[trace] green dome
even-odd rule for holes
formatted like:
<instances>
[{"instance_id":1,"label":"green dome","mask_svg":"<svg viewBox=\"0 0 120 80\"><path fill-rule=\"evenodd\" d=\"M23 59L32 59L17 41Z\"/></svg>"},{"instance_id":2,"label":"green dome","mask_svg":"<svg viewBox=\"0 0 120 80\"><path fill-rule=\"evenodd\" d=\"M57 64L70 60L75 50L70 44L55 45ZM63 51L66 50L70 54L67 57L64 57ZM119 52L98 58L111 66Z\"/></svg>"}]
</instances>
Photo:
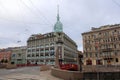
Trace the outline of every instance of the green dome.
<instances>
[{"instance_id":1,"label":"green dome","mask_svg":"<svg viewBox=\"0 0 120 80\"><path fill-rule=\"evenodd\" d=\"M54 28L54 32L63 32L63 25L59 20L55 23Z\"/></svg>"}]
</instances>

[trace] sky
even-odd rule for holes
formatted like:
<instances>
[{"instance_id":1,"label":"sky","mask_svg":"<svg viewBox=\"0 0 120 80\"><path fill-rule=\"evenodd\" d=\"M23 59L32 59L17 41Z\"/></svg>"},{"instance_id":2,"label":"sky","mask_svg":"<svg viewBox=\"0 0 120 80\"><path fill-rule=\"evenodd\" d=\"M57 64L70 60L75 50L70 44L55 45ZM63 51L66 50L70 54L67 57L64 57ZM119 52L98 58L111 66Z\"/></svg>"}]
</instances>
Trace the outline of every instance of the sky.
<instances>
[{"instance_id":1,"label":"sky","mask_svg":"<svg viewBox=\"0 0 120 80\"><path fill-rule=\"evenodd\" d=\"M99 27L105 25L119 24L120 22L120 0L0 0L0 48L14 47L17 46L23 46L27 45L27 39L31 36L29 35L41 33L42 34L48 33L53 31L54 24L56 23L57 7L58 3L59 4L60 14L60 19L63 24L63 31L71 38L76 42L78 46L78 50L83 50L82 39L81 33L87 32L91 30L91 27Z\"/></svg>"}]
</instances>

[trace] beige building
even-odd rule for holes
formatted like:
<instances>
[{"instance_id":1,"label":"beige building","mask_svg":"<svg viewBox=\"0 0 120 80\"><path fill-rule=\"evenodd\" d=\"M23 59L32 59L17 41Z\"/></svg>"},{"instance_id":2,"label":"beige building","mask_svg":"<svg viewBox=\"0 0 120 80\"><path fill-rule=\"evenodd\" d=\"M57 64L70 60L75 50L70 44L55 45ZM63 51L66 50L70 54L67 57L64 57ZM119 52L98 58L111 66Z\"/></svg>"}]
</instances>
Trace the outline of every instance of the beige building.
<instances>
[{"instance_id":1,"label":"beige building","mask_svg":"<svg viewBox=\"0 0 120 80\"><path fill-rule=\"evenodd\" d=\"M120 24L116 24L114 25L110 25L102 26L98 28L92 28L91 31L82 33L83 41L84 61L84 65L110 65L108 64L113 65L120 65Z\"/></svg>"},{"instance_id":2,"label":"beige building","mask_svg":"<svg viewBox=\"0 0 120 80\"><path fill-rule=\"evenodd\" d=\"M74 63L75 61L76 56L77 58L77 47L76 43L65 34L66 33L60 32L50 32L52 33L43 34L39 34L33 35L28 39L27 44L27 63L36 64L36 63L39 64L47 64L54 65L55 63L55 57L56 53L60 52L59 57L59 59L61 59L63 63ZM59 47L59 51L58 49ZM59 43L61 44L58 44Z\"/></svg>"},{"instance_id":3,"label":"beige building","mask_svg":"<svg viewBox=\"0 0 120 80\"><path fill-rule=\"evenodd\" d=\"M54 32L52 32L44 34L37 34L31 35L27 41L27 64L42 64L55 65L55 61L57 66L58 62L56 62L56 58L58 58L59 62L66 63L77 63L77 46L75 42L63 32L63 26L60 20L59 13L58 11L57 17L57 21L54 26Z\"/></svg>"}]
</instances>

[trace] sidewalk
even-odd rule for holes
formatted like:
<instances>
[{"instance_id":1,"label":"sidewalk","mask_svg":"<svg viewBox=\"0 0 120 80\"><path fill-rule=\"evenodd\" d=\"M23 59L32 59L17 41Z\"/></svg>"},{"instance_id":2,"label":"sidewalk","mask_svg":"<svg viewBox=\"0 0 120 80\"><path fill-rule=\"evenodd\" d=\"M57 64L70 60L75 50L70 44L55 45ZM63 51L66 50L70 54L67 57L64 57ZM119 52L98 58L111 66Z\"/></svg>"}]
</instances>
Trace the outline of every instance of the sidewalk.
<instances>
[{"instance_id":1,"label":"sidewalk","mask_svg":"<svg viewBox=\"0 0 120 80\"><path fill-rule=\"evenodd\" d=\"M63 80L61 79L57 78L51 75L50 70L48 71L43 71L39 72L41 71L37 69L32 68L34 69L30 68L31 69L27 68L24 68L26 69L16 69L15 71L13 70L15 72L11 73L10 73L6 75L2 75L2 77L0 74L0 80ZM11 69L11 71L12 71L12 70Z\"/></svg>"}]
</instances>

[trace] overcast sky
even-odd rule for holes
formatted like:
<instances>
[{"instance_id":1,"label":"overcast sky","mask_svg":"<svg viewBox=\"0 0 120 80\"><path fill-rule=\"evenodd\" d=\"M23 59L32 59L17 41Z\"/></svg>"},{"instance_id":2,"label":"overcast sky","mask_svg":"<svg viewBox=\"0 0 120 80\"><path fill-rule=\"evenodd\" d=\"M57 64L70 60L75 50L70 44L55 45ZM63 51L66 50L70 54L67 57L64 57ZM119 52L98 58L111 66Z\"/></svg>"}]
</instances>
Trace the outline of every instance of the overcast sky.
<instances>
[{"instance_id":1,"label":"overcast sky","mask_svg":"<svg viewBox=\"0 0 120 80\"><path fill-rule=\"evenodd\" d=\"M56 21L57 8L57 4L61 5L60 6L60 19L63 24L63 28L64 32L76 42L78 46L78 49L82 51L82 38L81 33L92 30L91 29L91 27L99 27L104 25L113 24L119 24L120 22L120 0L0 0L0 48L3 48L15 46L23 46L27 44L26 42L27 40L30 36L32 34L42 33L42 34L46 33L51 32L53 31L53 27Z\"/></svg>"}]
</instances>

